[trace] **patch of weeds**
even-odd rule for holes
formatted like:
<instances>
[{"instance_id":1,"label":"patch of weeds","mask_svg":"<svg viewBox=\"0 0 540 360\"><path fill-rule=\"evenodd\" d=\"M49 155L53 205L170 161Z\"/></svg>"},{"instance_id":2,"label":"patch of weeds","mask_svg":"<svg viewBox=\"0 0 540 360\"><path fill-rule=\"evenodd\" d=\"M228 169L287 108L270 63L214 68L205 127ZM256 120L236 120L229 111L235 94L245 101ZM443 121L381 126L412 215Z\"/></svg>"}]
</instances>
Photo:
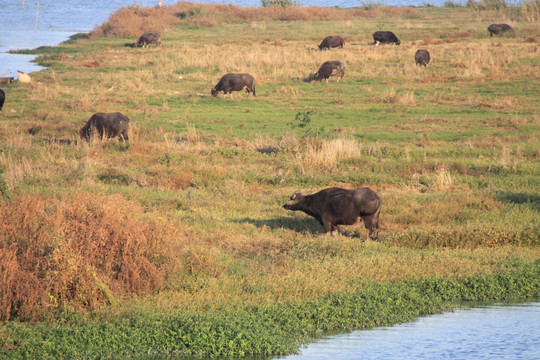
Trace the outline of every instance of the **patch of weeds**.
<instances>
[{"instance_id":1,"label":"patch of weeds","mask_svg":"<svg viewBox=\"0 0 540 360\"><path fill-rule=\"evenodd\" d=\"M301 129L301 137L304 138L312 137L316 137L323 133L324 133L324 127L321 126L319 127L314 126L312 118L317 112L312 110L303 111L297 112L293 121L286 124L292 128L290 129Z\"/></svg>"},{"instance_id":2,"label":"patch of weeds","mask_svg":"<svg viewBox=\"0 0 540 360\"><path fill-rule=\"evenodd\" d=\"M193 8L176 14L181 19L186 19L196 17L202 14L202 8L196 7L198 8Z\"/></svg>"},{"instance_id":3,"label":"patch of weeds","mask_svg":"<svg viewBox=\"0 0 540 360\"><path fill-rule=\"evenodd\" d=\"M9 199L11 198L8 186L6 182L3 178L2 176L5 172L5 170L4 168L0 166L0 194L1 196L6 198Z\"/></svg>"},{"instance_id":4,"label":"patch of weeds","mask_svg":"<svg viewBox=\"0 0 540 360\"><path fill-rule=\"evenodd\" d=\"M157 161L159 164L163 164L167 167L170 167L174 164L172 163L181 164L183 161L183 159L171 154L166 154L162 156L159 156L157 160Z\"/></svg>"}]
</instances>

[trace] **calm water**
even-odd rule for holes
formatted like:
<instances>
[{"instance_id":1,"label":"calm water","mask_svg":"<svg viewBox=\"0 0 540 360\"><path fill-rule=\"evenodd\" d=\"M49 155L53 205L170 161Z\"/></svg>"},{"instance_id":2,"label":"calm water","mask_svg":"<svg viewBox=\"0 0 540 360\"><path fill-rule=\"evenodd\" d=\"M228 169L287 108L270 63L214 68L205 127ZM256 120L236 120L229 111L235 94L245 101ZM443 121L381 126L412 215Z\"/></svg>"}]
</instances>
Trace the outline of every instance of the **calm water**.
<instances>
[{"instance_id":1,"label":"calm water","mask_svg":"<svg viewBox=\"0 0 540 360\"><path fill-rule=\"evenodd\" d=\"M1 15L0 20L0 74L9 71L5 76L17 76L16 70L30 72L42 69L39 65L30 62L35 56L27 55L7 54L8 50L21 49L30 49L42 46L56 45L66 40L74 33L87 32L105 21L111 13L123 6L128 6L135 3L144 6L151 6L157 4L157 0L97 0L93 1L83 0L39 0L39 10L37 0L0 0ZM36 13L38 13L38 18L36 27ZM167 4L167 0L163 0L163 4Z\"/></svg>"},{"instance_id":2,"label":"calm water","mask_svg":"<svg viewBox=\"0 0 540 360\"><path fill-rule=\"evenodd\" d=\"M410 323L364 331L357 331L347 334L328 337L318 340L301 350L301 354L280 358L290 360L308 359L313 360L332 359L349 360L366 359L472 359L493 359L526 360L540 359L540 302L515 305L499 305L463 310L425 317Z\"/></svg>"},{"instance_id":3,"label":"calm water","mask_svg":"<svg viewBox=\"0 0 540 360\"><path fill-rule=\"evenodd\" d=\"M8 50L21 49L30 49L42 46L56 45L66 40L74 33L87 32L105 21L111 13L122 7L137 4L144 6L156 6L159 0L38 0L0 0L0 73L9 72L1 76L17 76L16 70L27 72L37 71L43 68L31 62L34 56L25 55L7 54ZM419 6L429 3L440 7L445 0L300 0L301 5L353 7L372 2L395 6L403 6L410 5ZM195 2L206 3L218 3L227 4L231 3L242 6L261 6L261 0L201 0ZM174 5L178 0L162 0L163 5Z\"/></svg>"}]
</instances>

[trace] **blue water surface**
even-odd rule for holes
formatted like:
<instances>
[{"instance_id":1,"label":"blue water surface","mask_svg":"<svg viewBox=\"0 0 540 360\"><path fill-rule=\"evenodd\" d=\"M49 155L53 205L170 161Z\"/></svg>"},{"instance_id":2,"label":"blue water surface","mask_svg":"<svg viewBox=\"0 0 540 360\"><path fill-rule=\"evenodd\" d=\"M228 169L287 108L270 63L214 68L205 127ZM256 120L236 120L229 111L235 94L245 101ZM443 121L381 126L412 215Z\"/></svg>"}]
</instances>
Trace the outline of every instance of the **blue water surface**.
<instances>
[{"instance_id":1,"label":"blue water surface","mask_svg":"<svg viewBox=\"0 0 540 360\"><path fill-rule=\"evenodd\" d=\"M529 360L540 359L540 301L515 305L496 305L470 309L462 309L447 313L425 317L413 322L363 331L356 331L346 334L332 336L317 340L301 350L301 354L279 358L290 360L318 360L329 359L352 360L363 359L367 360L418 359L449 359L472 360L486 359L495 360Z\"/></svg>"}]
</instances>

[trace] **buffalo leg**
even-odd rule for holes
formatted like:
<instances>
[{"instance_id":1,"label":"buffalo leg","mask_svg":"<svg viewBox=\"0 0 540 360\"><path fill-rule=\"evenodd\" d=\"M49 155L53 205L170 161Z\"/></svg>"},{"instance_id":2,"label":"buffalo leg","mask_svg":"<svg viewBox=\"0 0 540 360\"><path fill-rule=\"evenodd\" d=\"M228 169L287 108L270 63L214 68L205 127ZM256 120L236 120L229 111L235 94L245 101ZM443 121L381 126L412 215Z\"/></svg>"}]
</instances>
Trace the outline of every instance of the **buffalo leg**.
<instances>
[{"instance_id":1,"label":"buffalo leg","mask_svg":"<svg viewBox=\"0 0 540 360\"><path fill-rule=\"evenodd\" d=\"M378 240L379 220L380 208L378 209L376 213L362 218L364 222L365 226L369 233L368 234L368 238L370 238L374 241Z\"/></svg>"},{"instance_id":2,"label":"buffalo leg","mask_svg":"<svg viewBox=\"0 0 540 360\"><path fill-rule=\"evenodd\" d=\"M367 241L368 240L369 240L373 232L373 215L368 216L362 217L365 227L368 231Z\"/></svg>"},{"instance_id":3,"label":"buffalo leg","mask_svg":"<svg viewBox=\"0 0 540 360\"><path fill-rule=\"evenodd\" d=\"M332 225L330 220L327 220L321 219L321 224L324 228L325 232L327 235L332 233Z\"/></svg>"}]
</instances>

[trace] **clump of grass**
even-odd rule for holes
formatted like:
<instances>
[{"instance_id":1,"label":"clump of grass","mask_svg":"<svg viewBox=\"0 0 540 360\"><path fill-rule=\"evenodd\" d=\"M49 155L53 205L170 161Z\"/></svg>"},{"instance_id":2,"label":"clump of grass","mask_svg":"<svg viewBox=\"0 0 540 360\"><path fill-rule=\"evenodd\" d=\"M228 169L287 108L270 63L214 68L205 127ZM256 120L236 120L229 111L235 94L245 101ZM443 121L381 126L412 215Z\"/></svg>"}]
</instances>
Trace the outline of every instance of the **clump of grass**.
<instances>
[{"instance_id":1,"label":"clump of grass","mask_svg":"<svg viewBox=\"0 0 540 360\"><path fill-rule=\"evenodd\" d=\"M275 5L283 7L299 5L299 3L298 1L290 0L261 0L261 5L264 7L271 6L275 6Z\"/></svg>"},{"instance_id":2,"label":"clump of grass","mask_svg":"<svg viewBox=\"0 0 540 360\"><path fill-rule=\"evenodd\" d=\"M451 0L447 0L443 2L443 7L448 8L458 8L463 6L463 5L457 2Z\"/></svg>"},{"instance_id":3,"label":"clump of grass","mask_svg":"<svg viewBox=\"0 0 540 360\"><path fill-rule=\"evenodd\" d=\"M313 140L306 141L305 148L306 149L296 154L297 163L312 166L323 165L327 168L334 168L340 161L350 159L357 158L362 156L362 145L356 140L344 138L339 138L337 139L316 141L312 139Z\"/></svg>"},{"instance_id":4,"label":"clump of grass","mask_svg":"<svg viewBox=\"0 0 540 360\"><path fill-rule=\"evenodd\" d=\"M2 175L6 172L5 171L4 168L0 166L0 196L8 198L10 198L10 194L8 185L7 184Z\"/></svg>"}]
</instances>

